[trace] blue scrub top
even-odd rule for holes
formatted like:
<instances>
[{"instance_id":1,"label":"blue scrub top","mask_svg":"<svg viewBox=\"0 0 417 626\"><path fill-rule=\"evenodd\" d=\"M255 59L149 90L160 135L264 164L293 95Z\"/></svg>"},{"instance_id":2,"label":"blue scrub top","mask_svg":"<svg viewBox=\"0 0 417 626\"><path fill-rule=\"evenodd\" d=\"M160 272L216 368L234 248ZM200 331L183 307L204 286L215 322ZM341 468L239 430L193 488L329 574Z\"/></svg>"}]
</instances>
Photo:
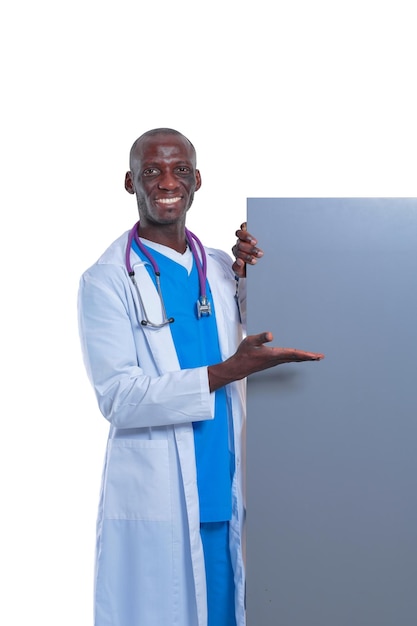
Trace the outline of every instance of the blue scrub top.
<instances>
[{"instance_id":1,"label":"blue scrub top","mask_svg":"<svg viewBox=\"0 0 417 626\"><path fill-rule=\"evenodd\" d=\"M184 266L150 247L144 246L159 266L161 289L167 314L175 320L170 326L181 369L186 369L217 364L221 359L214 306L208 281L206 281L206 293L211 305L212 315L198 318L196 304L200 294L198 274L195 258L190 275ZM215 392L215 416L213 420L193 422L201 522L213 522L231 520L231 485L234 466L234 458L229 449L229 420L227 399L225 389L221 388ZM132 248L142 260L148 261L134 241ZM155 284L155 275L152 267L148 262L147 269Z\"/></svg>"}]
</instances>

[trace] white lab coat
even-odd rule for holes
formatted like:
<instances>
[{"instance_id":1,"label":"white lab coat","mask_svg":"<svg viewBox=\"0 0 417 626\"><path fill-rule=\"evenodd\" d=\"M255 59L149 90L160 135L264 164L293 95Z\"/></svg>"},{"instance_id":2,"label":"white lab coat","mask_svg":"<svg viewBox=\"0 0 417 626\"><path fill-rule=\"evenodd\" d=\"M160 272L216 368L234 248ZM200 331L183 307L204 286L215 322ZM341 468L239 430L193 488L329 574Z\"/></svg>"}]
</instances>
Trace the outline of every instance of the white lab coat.
<instances>
[{"instance_id":1,"label":"white lab coat","mask_svg":"<svg viewBox=\"0 0 417 626\"><path fill-rule=\"evenodd\" d=\"M79 314L80 334L86 368L95 390L101 412L111 423L104 467L98 517L95 583L95 626L207 626L207 612L204 559L199 529L199 516L193 429L192 422L213 418L213 395L209 392L207 367L180 370L169 326L158 329L145 328L139 323L143 316L137 295L126 270L124 256L128 236L125 232L81 278L79 296ZM237 626L244 626L244 566L242 554L242 532L244 520L243 469L245 382L241 381L226 386L232 412L236 469L232 490L233 514L230 524L230 547L235 578ZM222 360L234 353L242 338L242 327L235 298L236 284L230 256L220 251L207 248L207 272L215 307ZM136 277L149 319L157 323L161 318L160 299L145 266L135 266ZM241 315L244 310L244 294L240 292ZM132 265L140 260L131 252ZM239 290L243 293L245 281L239 281Z\"/></svg>"}]
</instances>

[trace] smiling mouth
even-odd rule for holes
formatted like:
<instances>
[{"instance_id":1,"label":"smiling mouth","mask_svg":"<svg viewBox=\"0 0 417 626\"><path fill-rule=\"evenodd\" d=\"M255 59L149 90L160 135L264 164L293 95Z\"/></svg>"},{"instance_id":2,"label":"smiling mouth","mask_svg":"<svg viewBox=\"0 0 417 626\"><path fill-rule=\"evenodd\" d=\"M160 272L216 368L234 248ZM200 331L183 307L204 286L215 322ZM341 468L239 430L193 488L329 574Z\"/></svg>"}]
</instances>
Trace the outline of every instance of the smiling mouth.
<instances>
[{"instance_id":1,"label":"smiling mouth","mask_svg":"<svg viewBox=\"0 0 417 626\"><path fill-rule=\"evenodd\" d=\"M159 203L166 204L172 204L177 202L181 200L182 198L179 196L180 197L161 198L157 199L158 204Z\"/></svg>"}]
</instances>

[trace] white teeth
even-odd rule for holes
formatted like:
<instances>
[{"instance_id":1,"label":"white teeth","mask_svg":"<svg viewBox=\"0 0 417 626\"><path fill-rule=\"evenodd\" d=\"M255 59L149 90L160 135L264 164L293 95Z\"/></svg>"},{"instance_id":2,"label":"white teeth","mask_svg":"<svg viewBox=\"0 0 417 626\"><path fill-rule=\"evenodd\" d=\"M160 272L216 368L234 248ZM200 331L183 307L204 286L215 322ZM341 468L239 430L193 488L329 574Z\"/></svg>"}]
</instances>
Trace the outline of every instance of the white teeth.
<instances>
[{"instance_id":1,"label":"white teeth","mask_svg":"<svg viewBox=\"0 0 417 626\"><path fill-rule=\"evenodd\" d=\"M181 199L180 197L176 197L174 198L162 198L158 199L158 201L159 203L168 204L174 203Z\"/></svg>"}]
</instances>

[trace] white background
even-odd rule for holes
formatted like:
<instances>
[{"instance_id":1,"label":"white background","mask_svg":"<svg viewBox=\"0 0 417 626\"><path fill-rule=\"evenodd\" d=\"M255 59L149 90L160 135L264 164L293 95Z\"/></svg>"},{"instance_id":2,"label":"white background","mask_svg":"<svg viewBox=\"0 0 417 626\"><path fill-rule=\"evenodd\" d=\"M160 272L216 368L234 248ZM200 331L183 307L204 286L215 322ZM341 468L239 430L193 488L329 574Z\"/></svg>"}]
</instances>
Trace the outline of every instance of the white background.
<instances>
[{"instance_id":1,"label":"white background","mask_svg":"<svg viewBox=\"0 0 417 626\"><path fill-rule=\"evenodd\" d=\"M96 510L107 425L99 413L83 367L78 340L76 301L79 276L111 242L137 220L135 199L123 190L130 146L136 137L152 127L167 126L181 130L196 146L204 184L196 196L187 224L208 244L230 250L236 229L245 218L247 196L416 196L417 93L416 86L417 43L413 1L334 0L234 1L135 2L23 0L0 9L1 81L1 117L2 393L0 574L2 578L0 622L11 626L39 622L46 626L92 626L92 585Z\"/></svg>"}]
</instances>

